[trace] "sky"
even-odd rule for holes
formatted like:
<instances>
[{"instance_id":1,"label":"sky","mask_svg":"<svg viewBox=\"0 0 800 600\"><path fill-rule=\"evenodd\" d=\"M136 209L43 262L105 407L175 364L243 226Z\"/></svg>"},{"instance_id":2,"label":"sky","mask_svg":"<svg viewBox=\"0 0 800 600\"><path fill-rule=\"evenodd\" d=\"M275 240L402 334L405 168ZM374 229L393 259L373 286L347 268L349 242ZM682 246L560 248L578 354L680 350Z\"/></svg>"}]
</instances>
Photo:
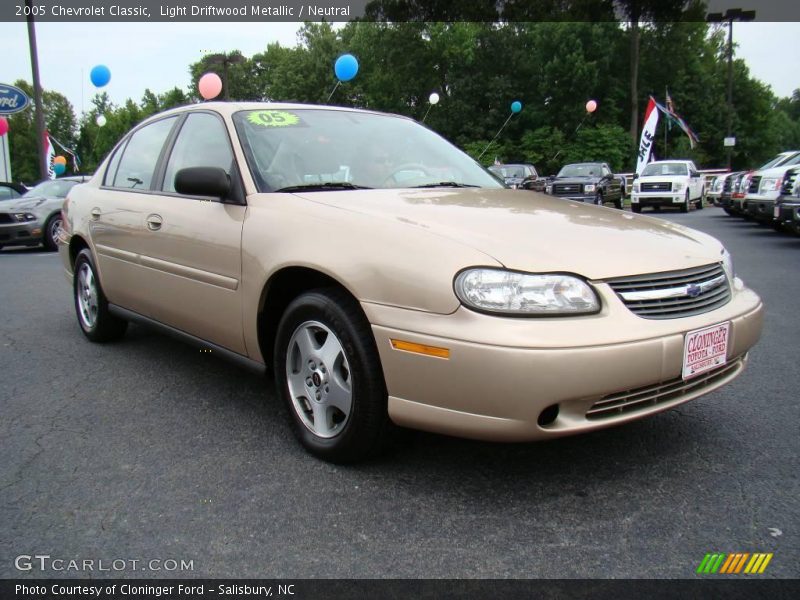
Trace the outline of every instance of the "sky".
<instances>
[{"instance_id":1,"label":"sky","mask_svg":"<svg viewBox=\"0 0 800 600\"><path fill-rule=\"evenodd\" d=\"M91 97L96 91L89 79L89 72L96 64L105 64L111 71L111 81L104 89L115 104L122 104L128 97L140 102L146 87L159 94L175 86L186 90L190 82L188 66L206 53L227 52L237 49L247 56L263 51L270 42L278 42L285 46L295 46L298 31L302 24L296 23L40 23L36 27L41 82L44 88L60 92L68 98L78 114L91 108ZM735 57L745 59L753 76L771 86L777 97L790 96L800 85L800 24L796 22L778 23L749 22L734 24ZM26 23L1 22L0 27L0 83L11 84L19 78L32 81Z\"/></svg>"}]
</instances>

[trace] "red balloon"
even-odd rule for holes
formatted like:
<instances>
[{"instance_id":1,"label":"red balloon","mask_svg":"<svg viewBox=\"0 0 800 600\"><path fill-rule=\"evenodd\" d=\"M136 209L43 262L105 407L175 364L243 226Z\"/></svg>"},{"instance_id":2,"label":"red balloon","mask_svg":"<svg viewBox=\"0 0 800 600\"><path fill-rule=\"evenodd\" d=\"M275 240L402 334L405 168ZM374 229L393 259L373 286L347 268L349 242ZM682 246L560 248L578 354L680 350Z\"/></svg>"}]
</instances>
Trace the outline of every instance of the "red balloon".
<instances>
[{"instance_id":1,"label":"red balloon","mask_svg":"<svg viewBox=\"0 0 800 600\"><path fill-rule=\"evenodd\" d=\"M9 130L9 125L7 119L3 117L0 117L0 137L4 136Z\"/></svg>"}]
</instances>

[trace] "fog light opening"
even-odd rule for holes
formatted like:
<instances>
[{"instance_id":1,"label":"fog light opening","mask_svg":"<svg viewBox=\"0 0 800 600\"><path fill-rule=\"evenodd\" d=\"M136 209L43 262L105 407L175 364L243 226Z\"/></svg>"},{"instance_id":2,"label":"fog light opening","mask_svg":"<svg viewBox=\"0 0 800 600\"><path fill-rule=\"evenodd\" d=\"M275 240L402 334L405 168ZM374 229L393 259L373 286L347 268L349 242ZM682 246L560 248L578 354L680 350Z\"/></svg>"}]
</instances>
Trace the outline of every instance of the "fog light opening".
<instances>
[{"instance_id":1,"label":"fog light opening","mask_svg":"<svg viewBox=\"0 0 800 600\"><path fill-rule=\"evenodd\" d=\"M559 408L558 404L554 404L544 409L540 414L538 418L537 422L540 427L545 427L551 425L555 421L558 416L559 412Z\"/></svg>"}]
</instances>

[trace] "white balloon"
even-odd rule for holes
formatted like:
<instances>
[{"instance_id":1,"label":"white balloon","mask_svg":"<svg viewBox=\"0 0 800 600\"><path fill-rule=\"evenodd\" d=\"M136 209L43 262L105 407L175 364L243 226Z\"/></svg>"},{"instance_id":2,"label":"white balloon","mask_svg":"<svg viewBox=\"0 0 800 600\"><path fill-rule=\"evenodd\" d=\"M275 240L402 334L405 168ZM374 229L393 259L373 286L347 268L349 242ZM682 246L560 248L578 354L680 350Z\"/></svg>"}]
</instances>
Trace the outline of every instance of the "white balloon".
<instances>
[{"instance_id":1,"label":"white balloon","mask_svg":"<svg viewBox=\"0 0 800 600\"><path fill-rule=\"evenodd\" d=\"M430 104L435 105L439 102L440 98L438 94L438 93L435 92L430 94L429 99Z\"/></svg>"},{"instance_id":2,"label":"white balloon","mask_svg":"<svg viewBox=\"0 0 800 600\"><path fill-rule=\"evenodd\" d=\"M96 122L99 127L103 127L106 125L107 121L106 117L102 114L97 116L96 121Z\"/></svg>"}]
</instances>

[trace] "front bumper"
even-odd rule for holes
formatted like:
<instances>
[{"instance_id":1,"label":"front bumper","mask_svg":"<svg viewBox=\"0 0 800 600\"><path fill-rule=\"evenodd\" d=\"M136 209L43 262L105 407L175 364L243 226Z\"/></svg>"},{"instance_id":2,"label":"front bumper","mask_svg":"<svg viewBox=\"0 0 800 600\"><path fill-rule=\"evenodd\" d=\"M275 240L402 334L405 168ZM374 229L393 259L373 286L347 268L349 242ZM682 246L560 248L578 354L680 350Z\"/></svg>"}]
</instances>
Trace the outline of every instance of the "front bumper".
<instances>
[{"instance_id":1,"label":"front bumper","mask_svg":"<svg viewBox=\"0 0 800 600\"><path fill-rule=\"evenodd\" d=\"M672 193L660 192L652 194L638 192L634 192L631 197L631 205L635 204L641 207L676 207L682 205L685 201L685 192L678 192Z\"/></svg>"},{"instance_id":2,"label":"front bumper","mask_svg":"<svg viewBox=\"0 0 800 600\"><path fill-rule=\"evenodd\" d=\"M563 195L561 194L551 194L555 197L563 199L576 201L590 204L594 204L597 197L593 192L589 194Z\"/></svg>"},{"instance_id":3,"label":"front bumper","mask_svg":"<svg viewBox=\"0 0 800 600\"><path fill-rule=\"evenodd\" d=\"M43 238L43 225L38 221L31 221L23 223L0 224L0 245L9 246L20 245L33 246L41 243Z\"/></svg>"},{"instance_id":4,"label":"front bumper","mask_svg":"<svg viewBox=\"0 0 800 600\"><path fill-rule=\"evenodd\" d=\"M754 198L748 197L746 200L745 208L748 215L759 221L772 221L774 217L775 200L773 199Z\"/></svg>"},{"instance_id":5,"label":"front bumper","mask_svg":"<svg viewBox=\"0 0 800 600\"><path fill-rule=\"evenodd\" d=\"M519 319L491 317L460 308L452 315L437 315L372 304L363 304L378 346L389 395L389 415L398 425L461 437L510 442L544 439L596 430L666 410L718 388L738 375L746 363L746 353L761 336L763 306L756 294L740 285L729 303L711 312L681 319L660 321L643 319L630 312L608 289L603 290L604 309L595 316L542 319ZM696 380L681 381L685 332L726 321L731 323L727 365ZM596 403L617 402L612 397L666 387L671 385L678 392L599 418L588 413ZM390 340L398 340L450 350L447 359L395 349ZM551 418L554 405L559 409L555 420Z\"/></svg>"},{"instance_id":6,"label":"front bumper","mask_svg":"<svg viewBox=\"0 0 800 600\"><path fill-rule=\"evenodd\" d=\"M795 198L787 201L780 201L776 203L773 214L774 218L782 225L795 229L800 225L800 199Z\"/></svg>"}]
</instances>

